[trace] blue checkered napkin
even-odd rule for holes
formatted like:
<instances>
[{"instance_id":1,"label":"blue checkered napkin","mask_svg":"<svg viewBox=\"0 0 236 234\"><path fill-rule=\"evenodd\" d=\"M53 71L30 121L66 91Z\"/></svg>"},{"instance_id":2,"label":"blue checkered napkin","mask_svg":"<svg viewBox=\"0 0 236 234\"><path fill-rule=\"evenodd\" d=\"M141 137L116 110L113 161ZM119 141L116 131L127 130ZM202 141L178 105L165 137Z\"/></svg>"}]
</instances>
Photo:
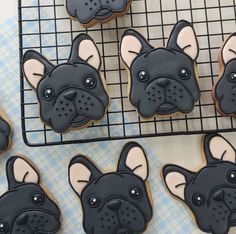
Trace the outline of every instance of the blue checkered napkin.
<instances>
[{"instance_id":1,"label":"blue checkered napkin","mask_svg":"<svg viewBox=\"0 0 236 234\"><path fill-rule=\"evenodd\" d=\"M84 233L82 226L82 212L79 200L70 187L67 178L67 167L71 158L78 153L90 156L98 165L102 170L115 169L119 155L125 141L104 142L87 144L34 148L29 148L24 145L21 133L20 108L19 66L18 51L18 43L17 18L13 17L2 24L0 30L0 77L1 81L0 90L0 96L1 104L4 108L12 120L14 128L13 148L0 158L0 194L6 191L7 185L5 171L5 166L6 162L9 157L18 153L25 155L34 162L40 171L42 183L46 186L57 200L62 212L62 230L58 233L71 234ZM160 171L162 164L158 159L158 149L154 152L150 150L149 146L146 140L138 140L147 151L148 157L150 164L150 175L149 180L153 196L154 216L148 227L147 234L163 233L164 234L187 234L192 233L197 230L192 218L186 207L171 197L164 187L160 177ZM129 130L132 131L131 125Z\"/></svg>"}]
</instances>

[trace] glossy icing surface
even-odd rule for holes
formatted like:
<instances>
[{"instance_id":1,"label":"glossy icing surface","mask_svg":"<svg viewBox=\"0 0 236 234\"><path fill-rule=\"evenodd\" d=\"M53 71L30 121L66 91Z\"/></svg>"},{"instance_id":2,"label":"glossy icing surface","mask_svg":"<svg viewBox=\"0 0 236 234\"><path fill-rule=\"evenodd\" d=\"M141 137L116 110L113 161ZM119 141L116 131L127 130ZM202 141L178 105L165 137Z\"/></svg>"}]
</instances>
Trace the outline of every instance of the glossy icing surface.
<instances>
[{"instance_id":1,"label":"glossy icing surface","mask_svg":"<svg viewBox=\"0 0 236 234\"><path fill-rule=\"evenodd\" d=\"M60 212L57 206L47 195L44 190L40 187L39 182L40 180L39 175L35 168L27 161L24 158L16 156L9 159L6 166L8 183L8 191L0 197L0 233L9 234L25 233L29 234L44 233L56 233L60 227Z\"/></svg>"},{"instance_id":2,"label":"glossy icing surface","mask_svg":"<svg viewBox=\"0 0 236 234\"><path fill-rule=\"evenodd\" d=\"M119 160L117 171L109 173L103 173L89 160L83 156L78 156L72 159L69 168L69 178L70 184L81 200L83 209L83 225L86 233L102 234L121 233L140 234L144 232L148 223L152 217L152 208L145 183L148 177L148 164L146 156L141 146L134 142L130 142L124 147Z\"/></svg>"},{"instance_id":3,"label":"glossy icing surface","mask_svg":"<svg viewBox=\"0 0 236 234\"><path fill-rule=\"evenodd\" d=\"M25 76L30 85L35 89L40 106L40 116L44 123L52 127L53 130L57 132L64 132L71 128L81 128L87 125L89 123L101 119L104 115L109 103L109 99L104 82L100 74L101 61L99 52L93 40L88 35L82 34L73 41L70 57L68 62L54 66L40 54L35 51L28 51L24 56L22 66Z\"/></svg>"},{"instance_id":4,"label":"glossy icing surface","mask_svg":"<svg viewBox=\"0 0 236 234\"><path fill-rule=\"evenodd\" d=\"M152 117L156 115L166 115L173 114L177 112L185 113L189 113L193 110L195 103L200 99L200 92L197 80L196 69L195 63L198 56L199 49L195 31L189 22L185 21L179 21L175 26L171 34L166 48L155 48L149 44L147 40L139 33L131 29L127 30L122 37L121 46L121 56L130 72L130 80L129 97L131 102L137 109L140 116L146 118Z\"/></svg>"},{"instance_id":5,"label":"glossy icing surface","mask_svg":"<svg viewBox=\"0 0 236 234\"><path fill-rule=\"evenodd\" d=\"M196 172L192 172L186 169L176 165L166 165L163 169L163 175L164 181L167 187L172 194L186 203L193 213L196 219L197 224L202 231L212 233L214 234L219 233L225 234L229 232L230 228L235 226L235 218L236 200L235 196L236 192L236 152L234 147L224 138L220 135L214 134L208 134L204 139L204 150L206 162L206 165Z\"/></svg>"}]
</instances>

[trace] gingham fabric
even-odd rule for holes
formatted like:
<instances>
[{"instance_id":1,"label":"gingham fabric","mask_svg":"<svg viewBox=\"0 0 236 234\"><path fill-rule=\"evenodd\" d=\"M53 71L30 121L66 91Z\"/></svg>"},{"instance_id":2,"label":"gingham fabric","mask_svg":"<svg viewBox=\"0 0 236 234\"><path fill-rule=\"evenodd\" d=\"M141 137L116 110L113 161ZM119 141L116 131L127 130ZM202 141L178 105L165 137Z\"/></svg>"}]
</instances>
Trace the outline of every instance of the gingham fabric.
<instances>
[{"instance_id":1,"label":"gingham fabric","mask_svg":"<svg viewBox=\"0 0 236 234\"><path fill-rule=\"evenodd\" d=\"M0 161L0 194L4 193L7 189L7 184L5 170L5 165L8 158L13 155L22 154L28 157L36 165L40 172L42 184L49 189L57 201L61 210L62 218L62 227L59 233L70 234L79 234L84 233L82 225L82 213L80 201L72 190L69 185L67 176L68 172L68 164L72 157L80 153L91 157L98 165L103 170L108 170L116 168L118 157L125 141L102 142L98 143L84 144L67 145L51 147L31 148L27 147L23 142L21 131L20 108L20 94L18 42L18 19L15 17L5 21L0 27L0 77L1 81L0 90L0 97L1 105L5 110L11 119L13 124L14 130L13 145L11 150L1 156ZM160 171L162 164L158 159L158 149L153 153L145 140L137 140L143 146L147 152L150 166L150 173L149 180L153 197L154 216L145 233L150 234L180 234L199 233L194 221L188 209L178 201L171 197L164 187L160 177Z\"/></svg>"}]
</instances>

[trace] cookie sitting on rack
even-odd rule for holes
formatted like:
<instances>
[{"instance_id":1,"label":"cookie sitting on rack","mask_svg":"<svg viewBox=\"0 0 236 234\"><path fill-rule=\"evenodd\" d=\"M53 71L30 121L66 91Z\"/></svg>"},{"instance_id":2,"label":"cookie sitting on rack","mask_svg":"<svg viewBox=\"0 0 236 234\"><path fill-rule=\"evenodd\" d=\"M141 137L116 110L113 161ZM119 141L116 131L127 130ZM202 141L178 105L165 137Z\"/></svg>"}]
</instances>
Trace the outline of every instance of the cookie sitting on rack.
<instances>
[{"instance_id":1,"label":"cookie sitting on rack","mask_svg":"<svg viewBox=\"0 0 236 234\"><path fill-rule=\"evenodd\" d=\"M66 8L68 13L72 19L77 19L83 27L87 27L85 28L91 27L98 23L105 23L109 21L110 21L116 17L124 16L127 12L129 8L132 1L133 0L114 0L110 1L104 0L66 0Z\"/></svg>"},{"instance_id":2,"label":"cookie sitting on rack","mask_svg":"<svg viewBox=\"0 0 236 234\"><path fill-rule=\"evenodd\" d=\"M90 160L83 156L78 156L72 159L69 166L69 183L80 198L83 208L83 223L84 229L87 234L129 234L141 234L146 230L148 222L151 220L153 214L151 200L151 195L147 181L149 170L147 158L143 149L140 145L134 142L130 142L124 146L119 159L117 170L114 172L106 173L102 173Z\"/></svg>"},{"instance_id":3,"label":"cookie sitting on rack","mask_svg":"<svg viewBox=\"0 0 236 234\"><path fill-rule=\"evenodd\" d=\"M12 127L9 119L6 115L4 111L0 109L0 153L1 153L9 149L11 145L12 141L11 143L12 131Z\"/></svg>"},{"instance_id":4,"label":"cookie sitting on rack","mask_svg":"<svg viewBox=\"0 0 236 234\"><path fill-rule=\"evenodd\" d=\"M225 42L221 49L220 48L219 58L220 72L217 83L216 84L213 89L213 99L216 104L217 109L222 115L227 116L231 116L236 117L236 33L233 33Z\"/></svg>"},{"instance_id":5,"label":"cookie sitting on rack","mask_svg":"<svg viewBox=\"0 0 236 234\"><path fill-rule=\"evenodd\" d=\"M182 20L177 23L172 31L166 48L155 48L139 33L132 29L128 30L123 34L120 49L121 57L127 68L129 75L128 93L131 104L136 107L140 116L144 118L150 118L159 115L172 115L179 112L186 114L192 111L196 102L200 99L200 90L198 84L198 78L196 62L199 52L199 48L197 38L194 30L192 26L189 22Z\"/></svg>"},{"instance_id":6,"label":"cookie sitting on rack","mask_svg":"<svg viewBox=\"0 0 236 234\"><path fill-rule=\"evenodd\" d=\"M204 137L203 143L203 147L206 161L206 165L200 168L196 173L176 165L166 165L163 169L163 177L166 185L171 194L181 200L190 208L194 215L198 226L204 232L216 234L227 234L231 227L235 227L236 221L236 150L227 140L220 135L214 134L209 134Z\"/></svg>"},{"instance_id":7,"label":"cookie sitting on rack","mask_svg":"<svg viewBox=\"0 0 236 234\"><path fill-rule=\"evenodd\" d=\"M27 234L46 233L55 234L60 228L60 212L58 207L54 201L49 197L47 193L40 185L40 178L38 173L33 164L23 157L19 156L15 156L8 160L6 168L8 184L8 191L0 196L0 233L7 234L14 234L23 233Z\"/></svg>"},{"instance_id":8,"label":"cookie sitting on rack","mask_svg":"<svg viewBox=\"0 0 236 234\"><path fill-rule=\"evenodd\" d=\"M70 57L68 61L59 65L54 65L36 51L27 51L23 57L22 66L24 75L28 82L36 93L40 106L40 116L43 122L50 127L56 132L62 133L71 129L72 128L83 128L94 122L103 118L109 105L109 97L106 90L106 86L104 78L100 75L101 59L98 49L92 38L85 34L80 34L73 42Z\"/></svg>"}]
</instances>

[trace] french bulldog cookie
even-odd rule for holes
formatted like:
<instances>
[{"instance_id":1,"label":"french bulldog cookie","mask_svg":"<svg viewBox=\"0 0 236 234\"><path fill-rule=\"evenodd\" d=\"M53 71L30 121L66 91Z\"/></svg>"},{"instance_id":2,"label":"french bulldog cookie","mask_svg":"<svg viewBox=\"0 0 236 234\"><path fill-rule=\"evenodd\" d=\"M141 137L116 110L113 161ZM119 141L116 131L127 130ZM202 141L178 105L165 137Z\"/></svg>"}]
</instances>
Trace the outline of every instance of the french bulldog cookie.
<instances>
[{"instance_id":1,"label":"french bulldog cookie","mask_svg":"<svg viewBox=\"0 0 236 234\"><path fill-rule=\"evenodd\" d=\"M0 152L3 152L9 149L11 145L12 129L11 124L9 119L6 115L5 113L0 110Z\"/></svg>"},{"instance_id":2,"label":"french bulldog cookie","mask_svg":"<svg viewBox=\"0 0 236 234\"><path fill-rule=\"evenodd\" d=\"M217 109L222 115L227 116L236 116L236 33L233 33L225 42L221 49L220 50L219 56L220 72L217 83L216 84L213 89L213 99L216 105Z\"/></svg>"},{"instance_id":3,"label":"french bulldog cookie","mask_svg":"<svg viewBox=\"0 0 236 234\"><path fill-rule=\"evenodd\" d=\"M127 12L131 4L132 0L66 0L66 8L68 13L72 19L76 19L80 22L82 26L87 27L85 28L91 27L98 23L105 23L112 20L113 18L121 16L124 16Z\"/></svg>"},{"instance_id":4,"label":"french bulldog cookie","mask_svg":"<svg viewBox=\"0 0 236 234\"><path fill-rule=\"evenodd\" d=\"M6 168L8 183L8 191L0 197L0 233L7 234L16 234L20 233L35 234L43 233L44 234L48 233L53 234L57 232L60 228L60 213L59 209L53 200L52 201L40 185L40 178L38 173L34 166L23 157L15 156L8 160Z\"/></svg>"},{"instance_id":5,"label":"french bulldog cookie","mask_svg":"<svg viewBox=\"0 0 236 234\"><path fill-rule=\"evenodd\" d=\"M40 106L40 116L43 122L50 127L56 132L62 133L71 129L72 128L83 128L96 121L100 120L105 114L109 104L109 98L106 89L105 81L100 73L101 61L100 55L97 47L92 38L85 34L80 34L73 42L70 57L68 62L58 65L54 65L36 51L27 51L24 56L22 63L22 67L24 75L31 86L35 90Z\"/></svg>"},{"instance_id":6,"label":"french bulldog cookie","mask_svg":"<svg viewBox=\"0 0 236 234\"><path fill-rule=\"evenodd\" d=\"M103 173L89 160L83 156L78 156L72 159L69 166L69 181L71 186L79 197L81 201L83 209L83 226L86 233L91 234L111 234L115 233L124 234L139 234L144 232L147 227L147 223L151 220L153 212L150 197L150 192L147 184L147 180L149 172L147 158L142 148L138 143L131 142L126 144L121 153L117 169L115 172Z\"/></svg>"},{"instance_id":7,"label":"french bulldog cookie","mask_svg":"<svg viewBox=\"0 0 236 234\"><path fill-rule=\"evenodd\" d=\"M197 80L198 76L197 72L196 61L199 51L198 41L194 29L190 23L182 20L177 23L172 31L166 48L155 48L140 34L133 29L129 29L123 34L120 49L121 57L127 67L129 74L129 83L128 88L129 98L132 105L135 106L140 116L144 118L150 118L155 116L172 115L178 112L186 114L192 111L196 102L200 99L200 92Z\"/></svg>"},{"instance_id":8,"label":"french bulldog cookie","mask_svg":"<svg viewBox=\"0 0 236 234\"><path fill-rule=\"evenodd\" d=\"M166 165L163 169L163 175L164 181L171 194L180 199L190 208L196 219L197 224L202 231L215 234L225 234L229 232L230 228L236 226L236 152L233 146L225 139L221 136L216 134L208 134L204 139L204 150L206 161L206 165L202 167L199 171L193 172L179 166L173 165Z\"/></svg>"}]
</instances>

